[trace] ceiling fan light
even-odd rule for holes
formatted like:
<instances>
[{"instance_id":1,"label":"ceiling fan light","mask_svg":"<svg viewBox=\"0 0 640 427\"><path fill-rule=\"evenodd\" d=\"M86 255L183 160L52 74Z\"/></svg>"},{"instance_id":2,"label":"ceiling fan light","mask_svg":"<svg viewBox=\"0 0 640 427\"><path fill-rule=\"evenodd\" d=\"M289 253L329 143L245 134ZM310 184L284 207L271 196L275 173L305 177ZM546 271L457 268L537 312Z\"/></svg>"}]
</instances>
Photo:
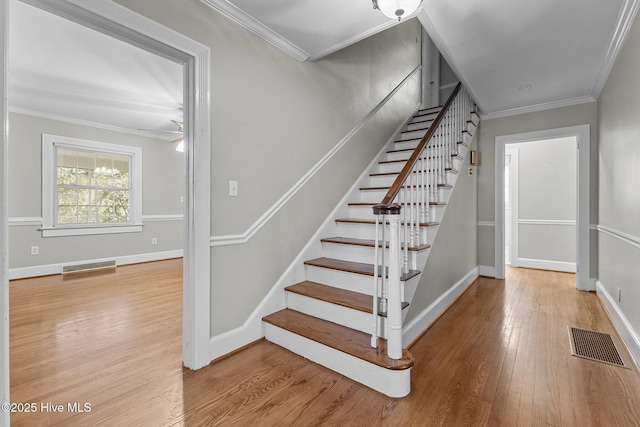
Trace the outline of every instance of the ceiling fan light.
<instances>
[{"instance_id":1,"label":"ceiling fan light","mask_svg":"<svg viewBox=\"0 0 640 427\"><path fill-rule=\"evenodd\" d=\"M400 20L404 17L410 15L416 11L422 0L372 0L374 7L386 16L392 19L396 19Z\"/></svg>"}]
</instances>

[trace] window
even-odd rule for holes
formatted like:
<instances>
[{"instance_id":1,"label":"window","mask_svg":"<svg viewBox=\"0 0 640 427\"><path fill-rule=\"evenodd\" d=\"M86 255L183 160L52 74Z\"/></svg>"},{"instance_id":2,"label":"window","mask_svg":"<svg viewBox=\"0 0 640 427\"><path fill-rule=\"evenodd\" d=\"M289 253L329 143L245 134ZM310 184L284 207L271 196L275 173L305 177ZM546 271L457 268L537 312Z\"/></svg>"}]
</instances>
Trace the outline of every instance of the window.
<instances>
[{"instance_id":1,"label":"window","mask_svg":"<svg viewBox=\"0 0 640 427\"><path fill-rule=\"evenodd\" d=\"M43 237L71 235L134 232L141 231L141 148L131 147L43 134Z\"/></svg>"}]
</instances>

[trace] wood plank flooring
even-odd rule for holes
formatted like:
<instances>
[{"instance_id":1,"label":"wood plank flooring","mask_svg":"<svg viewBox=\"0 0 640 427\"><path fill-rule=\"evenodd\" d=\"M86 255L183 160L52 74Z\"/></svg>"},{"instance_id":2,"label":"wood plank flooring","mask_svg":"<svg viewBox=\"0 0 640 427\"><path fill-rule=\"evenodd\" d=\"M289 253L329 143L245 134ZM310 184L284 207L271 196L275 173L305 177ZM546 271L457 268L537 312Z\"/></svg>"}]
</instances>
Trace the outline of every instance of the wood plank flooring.
<instances>
[{"instance_id":1,"label":"wood plank flooring","mask_svg":"<svg viewBox=\"0 0 640 427\"><path fill-rule=\"evenodd\" d=\"M208 425L273 426L306 425L355 426L640 426L640 378L637 372L570 356L567 329L568 325L615 333L595 294L576 291L572 274L509 268L506 282L480 278L410 349L416 360L412 373L412 393L405 399L391 399L264 340L196 372L181 367L181 261L175 260L118 268L117 273L62 281L58 276L16 281L10 283L11 371L11 402L66 404L70 402L91 403L91 413L13 413L12 426L131 426L201 426Z\"/></svg>"}]
</instances>

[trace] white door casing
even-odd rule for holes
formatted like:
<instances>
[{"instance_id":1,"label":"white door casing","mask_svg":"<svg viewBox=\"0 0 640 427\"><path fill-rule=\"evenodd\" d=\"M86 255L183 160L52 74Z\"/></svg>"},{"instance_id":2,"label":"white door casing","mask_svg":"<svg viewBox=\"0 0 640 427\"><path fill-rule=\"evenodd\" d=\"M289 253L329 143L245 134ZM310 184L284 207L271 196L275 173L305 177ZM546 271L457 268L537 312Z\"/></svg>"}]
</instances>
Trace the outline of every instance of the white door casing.
<instances>
[{"instance_id":1,"label":"white door casing","mask_svg":"<svg viewBox=\"0 0 640 427\"><path fill-rule=\"evenodd\" d=\"M23 0L29 4L124 41L183 65L184 73L185 157L185 181L184 234L185 238L184 255L183 330L183 361L186 368L197 369L210 363L210 197L210 55L209 48L126 8L109 0ZM7 160L6 156L8 120L7 109L7 51L9 0L1 0L3 16L3 92L2 115L3 119L2 148L2 171L1 175L2 207L0 213L2 224L3 265L1 278L4 298L1 308L3 321L0 336L2 342L0 378L2 382L4 402L8 402L9 383L8 352L9 347L8 326L8 271L6 233L8 224L7 211ZM8 415L4 414L2 420L8 426Z\"/></svg>"}]
</instances>

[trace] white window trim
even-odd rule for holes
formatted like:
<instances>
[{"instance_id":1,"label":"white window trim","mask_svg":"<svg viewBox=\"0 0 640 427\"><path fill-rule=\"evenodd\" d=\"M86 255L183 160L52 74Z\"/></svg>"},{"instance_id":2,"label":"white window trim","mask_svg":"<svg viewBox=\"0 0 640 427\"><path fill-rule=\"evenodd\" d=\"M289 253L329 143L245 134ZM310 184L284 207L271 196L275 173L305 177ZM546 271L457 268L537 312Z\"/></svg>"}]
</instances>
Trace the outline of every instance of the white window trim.
<instances>
[{"instance_id":1,"label":"white window trim","mask_svg":"<svg viewBox=\"0 0 640 427\"><path fill-rule=\"evenodd\" d=\"M42 134L42 212L43 216L42 237L49 237L141 232L142 228L142 149L138 147L133 147L47 134ZM65 147L82 150L101 151L124 155L131 156L131 168L130 177L131 183L130 202L131 222L123 224L76 224L54 225L54 218L57 160L54 147Z\"/></svg>"}]
</instances>

